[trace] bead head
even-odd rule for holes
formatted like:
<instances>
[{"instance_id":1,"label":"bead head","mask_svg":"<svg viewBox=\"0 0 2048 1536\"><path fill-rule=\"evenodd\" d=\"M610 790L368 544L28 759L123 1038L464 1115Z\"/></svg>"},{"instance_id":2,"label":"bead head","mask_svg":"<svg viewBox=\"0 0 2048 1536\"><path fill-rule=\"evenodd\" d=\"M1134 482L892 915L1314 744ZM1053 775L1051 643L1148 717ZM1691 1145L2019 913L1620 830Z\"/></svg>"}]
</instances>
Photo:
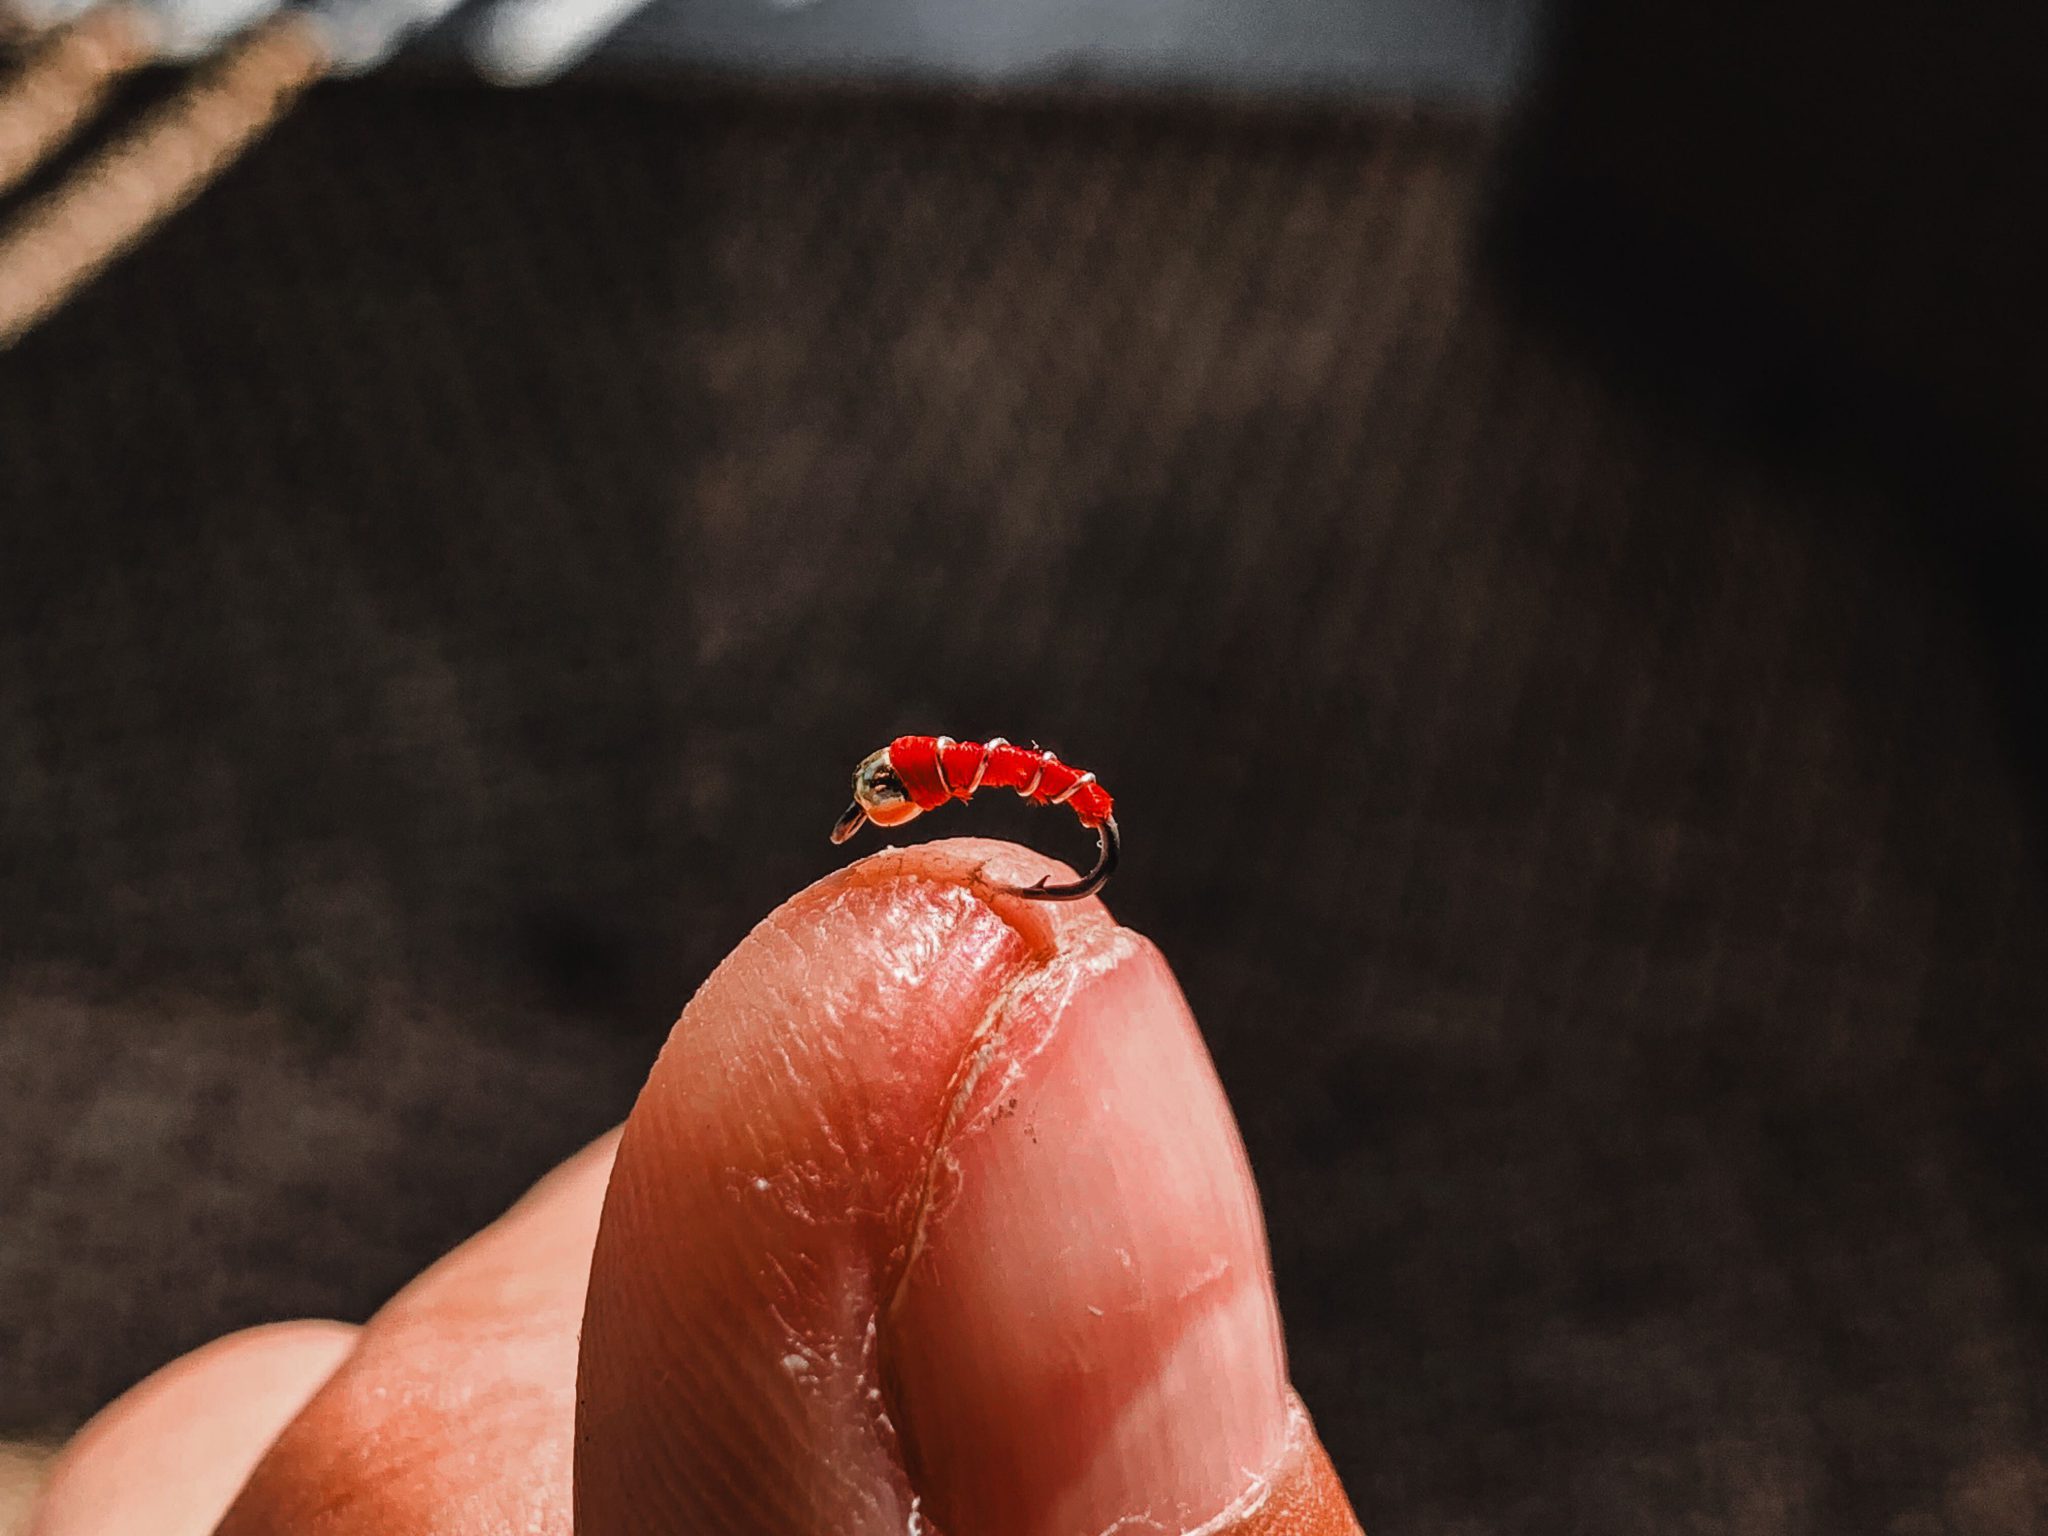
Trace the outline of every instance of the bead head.
<instances>
[{"instance_id":1,"label":"bead head","mask_svg":"<svg viewBox=\"0 0 2048 1536\"><path fill-rule=\"evenodd\" d=\"M889 750L885 748L872 754L859 765L853 777L854 804L864 813L866 819L881 827L891 827L904 824L922 814L922 809L911 797L892 763Z\"/></svg>"}]
</instances>

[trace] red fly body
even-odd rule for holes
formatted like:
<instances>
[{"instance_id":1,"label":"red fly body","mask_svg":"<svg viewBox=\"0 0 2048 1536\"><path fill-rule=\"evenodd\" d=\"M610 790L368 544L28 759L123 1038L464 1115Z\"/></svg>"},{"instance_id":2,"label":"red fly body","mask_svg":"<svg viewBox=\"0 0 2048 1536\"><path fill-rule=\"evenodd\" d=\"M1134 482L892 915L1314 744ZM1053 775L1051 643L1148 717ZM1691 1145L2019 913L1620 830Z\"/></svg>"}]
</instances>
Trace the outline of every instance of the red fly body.
<instances>
[{"instance_id":1,"label":"red fly body","mask_svg":"<svg viewBox=\"0 0 2048 1536\"><path fill-rule=\"evenodd\" d=\"M1097 830L1100 850L1095 868L1075 882L1057 886L1044 881L1013 893L1034 899L1071 900L1091 895L1104 885L1117 864L1119 844L1111 797L1092 774L1061 762L1050 750L1017 747L998 737L985 743L959 742L944 736L903 736L864 760L854 774L854 801L832 830L832 842L843 843L868 822L884 827L897 826L955 799L967 802L982 789L1010 789L1038 805L1067 805L1085 827Z\"/></svg>"}]
</instances>

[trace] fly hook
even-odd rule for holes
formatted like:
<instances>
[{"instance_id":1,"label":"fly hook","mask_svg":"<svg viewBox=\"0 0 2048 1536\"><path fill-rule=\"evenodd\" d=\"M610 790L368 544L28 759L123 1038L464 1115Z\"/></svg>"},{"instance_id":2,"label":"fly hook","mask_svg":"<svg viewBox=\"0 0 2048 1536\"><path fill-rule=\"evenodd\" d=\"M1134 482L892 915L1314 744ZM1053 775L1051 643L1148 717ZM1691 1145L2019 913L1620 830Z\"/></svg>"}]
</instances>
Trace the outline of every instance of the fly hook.
<instances>
[{"instance_id":1,"label":"fly hook","mask_svg":"<svg viewBox=\"0 0 2048 1536\"><path fill-rule=\"evenodd\" d=\"M854 801L832 829L831 842L843 844L869 821L883 828L901 825L952 800L968 801L982 788L1008 788L1038 805L1068 805L1083 825L1098 832L1099 848L1096 865L1076 881L1055 885L1044 879L1031 886L1007 888L1010 894L1037 900L1079 900L1100 891L1117 867L1121 848L1110 796L1091 773L1061 763L1051 750L1017 747L998 737L984 743L954 741L951 737L903 736L861 762L853 777Z\"/></svg>"}]
</instances>

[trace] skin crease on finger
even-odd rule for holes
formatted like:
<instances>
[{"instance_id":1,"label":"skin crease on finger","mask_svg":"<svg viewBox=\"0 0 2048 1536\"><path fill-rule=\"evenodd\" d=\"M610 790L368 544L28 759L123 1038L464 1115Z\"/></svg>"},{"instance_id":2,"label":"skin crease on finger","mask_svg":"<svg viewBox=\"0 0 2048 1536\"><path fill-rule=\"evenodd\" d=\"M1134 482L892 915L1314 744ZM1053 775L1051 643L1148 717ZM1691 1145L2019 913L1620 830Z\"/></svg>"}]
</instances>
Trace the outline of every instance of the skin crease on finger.
<instances>
[{"instance_id":1,"label":"skin crease on finger","mask_svg":"<svg viewBox=\"0 0 2048 1536\"><path fill-rule=\"evenodd\" d=\"M1242 1147L1206 1051L1164 960L1093 901L1053 906L1001 893L1049 867L1006 845L957 842L877 855L785 904L721 966L683 1015L628 1122L598 1239L583 1340L577 1445L577 1528L590 1536L646 1529L801 1536L1020 1536L1357 1529L1287 1383L1261 1218Z\"/></svg>"}]
</instances>

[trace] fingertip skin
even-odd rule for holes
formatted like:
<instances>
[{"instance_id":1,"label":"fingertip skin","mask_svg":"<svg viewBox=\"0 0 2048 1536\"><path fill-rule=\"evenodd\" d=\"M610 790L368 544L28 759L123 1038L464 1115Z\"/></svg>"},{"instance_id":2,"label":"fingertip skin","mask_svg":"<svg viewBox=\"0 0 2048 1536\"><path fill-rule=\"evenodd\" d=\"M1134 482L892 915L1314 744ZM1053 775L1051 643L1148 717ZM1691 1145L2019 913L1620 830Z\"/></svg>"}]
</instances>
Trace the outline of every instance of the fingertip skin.
<instances>
[{"instance_id":1,"label":"fingertip skin","mask_svg":"<svg viewBox=\"0 0 2048 1536\"><path fill-rule=\"evenodd\" d=\"M656 1530L779 1536L1074 1536L1111 1528L1320 1536L1347 1529L1327 1461L1298 1448L1257 1198L1220 1086L1164 959L1092 901L1053 905L1002 894L1047 872L1046 863L1005 845L967 842L876 855L798 895L758 927L686 1007L627 1122L599 1229L581 1340L575 1449L575 1528L585 1536Z\"/></svg>"}]
</instances>

